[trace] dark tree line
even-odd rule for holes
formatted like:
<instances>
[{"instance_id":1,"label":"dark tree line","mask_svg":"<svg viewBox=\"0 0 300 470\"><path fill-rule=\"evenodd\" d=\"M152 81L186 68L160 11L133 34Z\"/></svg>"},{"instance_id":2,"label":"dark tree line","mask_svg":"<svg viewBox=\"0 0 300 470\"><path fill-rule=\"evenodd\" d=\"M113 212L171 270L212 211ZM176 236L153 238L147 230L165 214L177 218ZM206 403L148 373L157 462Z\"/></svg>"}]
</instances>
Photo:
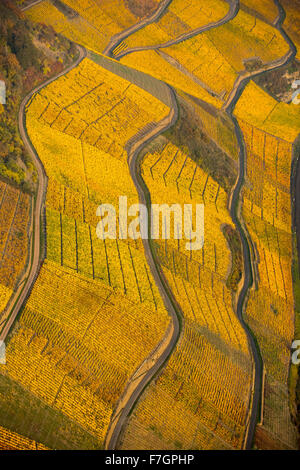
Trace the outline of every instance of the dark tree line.
<instances>
[{"instance_id":1,"label":"dark tree line","mask_svg":"<svg viewBox=\"0 0 300 470\"><path fill-rule=\"evenodd\" d=\"M6 85L6 105L0 105L0 177L11 181L20 186L25 190L34 190L36 176L35 170L19 136L17 120L20 103L22 99L30 90L50 76L60 71L75 55L75 46L66 39L60 36L50 27L41 24L37 25L31 23L15 5L9 0L1 0L0 5L0 78ZM47 55L46 50L45 45L52 51Z\"/></svg>"}]
</instances>

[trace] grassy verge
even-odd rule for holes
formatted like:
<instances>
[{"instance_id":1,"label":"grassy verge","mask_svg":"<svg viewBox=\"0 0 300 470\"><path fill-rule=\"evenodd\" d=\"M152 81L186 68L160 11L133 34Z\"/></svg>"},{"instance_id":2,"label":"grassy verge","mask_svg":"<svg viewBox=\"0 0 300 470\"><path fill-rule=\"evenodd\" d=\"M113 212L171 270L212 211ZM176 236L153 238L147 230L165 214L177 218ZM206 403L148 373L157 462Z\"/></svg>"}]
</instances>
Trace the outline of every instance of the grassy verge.
<instances>
[{"instance_id":1,"label":"grassy verge","mask_svg":"<svg viewBox=\"0 0 300 470\"><path fill-rule=\"evenodd\" d=\"M242 248L240 238L238 232L229 225L225 225L222 230L225 237L229 246L231 253L232 260L231 269L228 277L226 283L227 287L231 290L235 292L237 291L239 283L242 277L243 265Z\"/></svg>"},{"instance_id":2,"label":"grassy verge","mask_svg":"<svg viewBox=\"0 0 300 470\"><path fill-rule=\"evenodd\" d=\"M298 213L297 206L300 202L297 194L298 176L300 165L299 154L300 156L300 139L299 137L294 146L293 157L291 172L291 190L292 212L292 251L293 255L292 266L293 291L294 295L295 317L295 323L294 340L300 340L300 271L299 256L297 242L297 219ZM289 402L292 419L300 434L300 369L299 365L291 363L288 380L289 394ZM295 349L290 352L293 353Z\"/></svg>"},{"instance_id":3,"label":"grassy verge","mask_svg":"<svg viewBox=\"0 0 300 470\"><path fill-rule=\"evenodd\" d=\"M52 408L39 399L30 392L26 390L13 380L5 375L0 375L0 422L2 426L43 444L52 449L100 449L101 445L96 438L59 411Z\"/></svg>"},{"instance_id":4,"label":"grassy verge","mask_svg":"<svg viewBox=\"0 0 300 470\"><path fill-rule=\"evenodd\" d=\"M300 369L299 365L291 363L289 375L289 379L288 383L289 387L290 405L290 409L293 421L297 428L300 433ZM296 236L294 234L293 239L293 249L294 257L292 265L293 281L293 285L295 308L295 325L294 340L300 340L300 277L298 261L297 250ZM290 351L293 353L295 350Z\"/></svg>"}]
</instances>

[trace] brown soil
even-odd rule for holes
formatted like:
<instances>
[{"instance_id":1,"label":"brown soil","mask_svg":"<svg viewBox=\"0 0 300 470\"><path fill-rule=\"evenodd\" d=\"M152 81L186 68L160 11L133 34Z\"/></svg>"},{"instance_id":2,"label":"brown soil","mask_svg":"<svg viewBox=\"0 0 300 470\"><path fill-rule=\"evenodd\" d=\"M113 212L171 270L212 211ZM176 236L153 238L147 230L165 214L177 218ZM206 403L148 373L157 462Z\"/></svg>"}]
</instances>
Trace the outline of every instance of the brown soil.
<instances>
[{"instance_id":1,"label":"brown soil","mask_svg":"<svg viewBox=\"0 0 300 470\"><path fill-rule=\"evenodd\" d=\"M257 84L263 88L270 94L279 101L288 102L292 99L292 95L295 90L291 87L294 80L300 79L300 62L295 60L287 65L276 70L270 71L266 74L262 74L261 76L255 78L254 80Z\"/></svg>"},{"instance_id":2,"label":"brown soil","mask_svg":"<svg viewBox=\"0 0 300 470\"><path fill-rule=\"evenodd\" d=\"M256 429L255 440L255 446L260 450L294 450L279 440L273 437L266 429L261 426L258 425Z\"/></svg>"},{"instance_id":3,"label":"brown soil","mask_svg":"<svg viewBox=\"0 0 300 470\"><path fill-rule=\"evenodd\" d=\"M142 17L148 16L153 13L158 6L159 2L159 0L125 0L126 5L129 10L136 16L139 18L144 18Z\"/></svg>"}]
</instances>

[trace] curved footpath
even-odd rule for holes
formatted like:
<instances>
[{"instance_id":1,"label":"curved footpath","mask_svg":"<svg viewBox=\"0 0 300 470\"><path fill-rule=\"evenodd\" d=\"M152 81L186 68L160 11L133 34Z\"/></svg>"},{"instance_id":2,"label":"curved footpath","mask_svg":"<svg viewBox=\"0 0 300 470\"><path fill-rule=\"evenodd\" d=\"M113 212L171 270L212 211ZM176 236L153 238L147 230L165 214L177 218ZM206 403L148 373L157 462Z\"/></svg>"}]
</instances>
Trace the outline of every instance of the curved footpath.
<instances>
[{"instance_id":1,"label":"curved footpath","mask_svg":"<svg viewBox=\"0 0 300 470\"><path fill-rule=\"evenodd\" d=\"M169 357L178 340L180 332L179 316L180 308L173 298L172 294L168 288L168 284L160 268L151 243L151 221L149 216L149 221L148 228L149 238L143 240L144 250L147 261L166 308L171 316L171 322L164 337L160 343L129 380L126 387L119 400L110 423L105 442L105 449L115 449L122 428L132 408L144 389L163 365ZM140 203L145 204L149 208L151 201L149 192L143 180L139 170L139 155L143 148L151 141L174 125L178 117L178 108L175 94L171 87L168 87L172 104L169 115L143 135L136 138L131 141L128 151L128 164L131 176L137 190Z\"/></svg>"},{"instance_id":2,"label":"curved footpath","mask_svg":"<svg viewBox=\"0 0 300 470\"><path fill-rule=\"evenodd\" d=\"M38 273L40 265L41 243L41 218L44 202L44 198L47 185L47 177L42 163L34 148L31 143L26 130L25 117L25 112L26 106L34 94L55 80L67 73L79 64L86 55L85 49L77 45L79 52L79 56L73 64L55 76L51 78L31 91L23 100L20 106L18 120L20 134L26 149L30 155L36 168L38 176L38 185L36 194L34 200L34 204L32 209L33 215L30 252L28 265L22 279L19 283L16 291L10 300L8 309L6 315L8 318L0 335L0 339L4 342L18 314L32 287Z\"/></svg>"},{"instance_id":3,"label":"curved footpath","mask_svg":"<svg viewBox=\"0 0 300 470\"><path fill-rule=\"evenodd\" d=\"M245 146L242 133L233 112L235 105L248 82L253 77L287 64L296 55L296 47L282 28L285 17L285 12L278 0L274 0L280 12L274 24L291 47L289 52L282 58L268 64L254 73L240 74L223 108L234 123L236 136L240 147L239 160L239 174L229 201L229 209L233 222L240 234L242 242L244 262L244 281L237 300L237 315L247 335L254 360L254 384L251 413L244 443L244 448L251 449L258 416L262 389L262 362L256 339L243 317L243 309L249 289L253 281L250 246L251 241L241 216L240 195L245 176ZM171 316L171 321L163 339L139 367L128 381L125 389L118 402L109 426L105 443L106 449L115 449L122 428L132 408L144 389L166 362L177 342L180 332L180 308L174 299L158 263L150 240L143 240L145 255L165 305ZM25 108L32 96L41 89L78 65L86 55L86 50L78 45L79 56L76 62L63 71L37 87L22 101L19 112L19 125L20 133L26 147L32 158L38 172L38 186L33 208L32 235L29 264L10 303L7 312L8 319L0 335L0 340L5 340L14 321L29 293L39 271L41 252L41 217L47 183L47 178L42 164L27 135L25 123ZM151 201L150 195L139 171L139 156L141 151L148 143L175 124L178 116L178 107L173 89L168 86L172 104L170 114L155 125L140 133L128 143L128 163L132 179L138 192L140 202L149 205ZM104 53L110 55L116 44L133 32L158 19L172 0L164 0L154 14L113 38ZM210 24L190 32L188 36L177 38L173 44L212 28L220 26L234 17L239 10L239 0L228 0L231 6L227 15L218 22ZM161 45L148 48L168 47ZM149 222L149 234L152 229Z\"/></svg>"},{"instance_id":4,"label":"curved footpath","mask_svg":"<svg viewBox=\"0 0 300 470\"><path fill-rule=\"evenodd\" d=\"M229 97L223 108L234 124L236 134L240 149L239 156L239 175L233 188L229 202L229 211L232 219L241 237L243 250L244 266L244 274L243 283L237 299L237 316L247 336L254 361L254 367L253 388L251 396L251 409L244 442L244 449L251 449L254 437L261 402L263 365L256 338L243 318L243 310L248 293L253 281L250 247L251 240L248 234L241 215L240 196L245 176L245 159L246 151L242 133L237 121L233 114L234 107L246 85L253 77L285 65L295 56L296 48L282 27L285 17L285 12L278 0L274 0L278 8L279 14L274 24L291 48L285 56L266 65L254 73L244 73L239 76ZM165 354L160 355L157 363L145 374L143 379L134 390L131 396L125 392L121 398L110 427L107 437L106 448L114 449L123 425L130 411L143 389L150 381L168 357L176 343L176 336L174 331ZM131 149L128 161L132 177L142 202L149 201L149 193L137 171L137 160L138 154L145 144L143 141L136 149ZM145 247L146 255L156 281L164 298L164 292L167 284L159 272L151 250L151 246L148 242ZM171 314L177 324L178 319L171 300ZM200 29L200 32L212 28L212 24ZM164 130L148 137L147 142ZM214 26L223 25L224 19ZM235 2L238 10L240 2ZM231 15L236 10L231 9ZM170 296L166 304L170 303ZM118 58L122 57L121 53Z\"/></svg>"},{"instance_id":5,"label":"curved footpath","mask_svg":"<svg viewBox=\"0 0 300 470\"><path fill-rule=\"evenodd\" d=\"M166 279L159 267L149 236L149 240L143 240L145 256L166 307L171 316L172 322L163 339L156 348L137 370L129 380L124 391L119 399L110 422L105 441L105 449L115 449L121 432L127 418L134 405L147 385L151 382L155 375L166 362L178 340L180 332L179 316L181 311L170 290ZM149 206L151 202L151 196L138 170L138 158L141 151L148 143L175 124L178 116L178 108L175 94L172 88L168 85L172 104L171 110L168 116L161 121L144 135L139 135L131 141L128 151L128 163L131 176L137 190L140 202ZM216 23L210 24L188 33L189 38L198 33L219 26L232 19L237 13L239 9L239 0L229 0L230 8L226 16ZM126 30L113 38L109 46L103 53L112 56L112 51L120 41L132 33ZM140 23L131 28L133 32L154 21L153 16L146 21ZM155 14L156 19L163 13L170 1L162 3L159 10ZM188 37L180 37L171 42L180 42ZM149 221L149 234L151 230L150 219Z\"/></svg>"},{"instance_id":6,"label":"curved footpath","mask_svg":"<svg viewBox=\"0 0 300 470\"><path fill-rule=\"evenodd\" d=\"M116 59L120 59L125 56L131 53L140 51L160 49L169 47L177 44L193 37L199 34L214 28L216 28L232 20L237 14L239 10L239 0L225 0L230 6L229 10L225 16L216 22L212 22L183 34L172 40L162 43L150 46L139 46L125 50L115 56Z\"/></svg>"},{"instance_id":7,"label":"curved footpath","mask_svg":"<svg viewBox=\"0 0 300 470\"><path fill-rule=\"evenodd\" d=\"M294 44L286 33L283 28L283 24L286 16L285 12L283 8L278 0L274 0L274 2L278 8L279 13L274 23L274 27L280 32L283 38L288 44L290 49L283 57L263 65L260 69L253 72L241 72L241 73L236 80L233 88L229 95L227 100L222 109L231 115L232 113L237 101L248 82L253 78L269 71L271 71L286 65L290 61L296 56L297 50Z\"/></svg>"},{"instance_id":8,"label":"curved footpath","mask_svg":"<svg viewBox=\"0 0 300 470\"><path fill-rule=\"evenodd\" d=\"M105 440L105 448L111 450L115 449L122 429L130 412L145 388L151 381L159 370L165 363L175 346L179 337L180 331L179 318L177 312L181 311L172 294L169 290L167 282L158 266L159 265L149 240L144 240L144 249L147 260L166 307L171 315L173 323L156 349L143 363L129 380L126 387L117 404L112 417ZM138 137L128 152L128 162L131 175L139 195L140 202L149 206L151 199L149 192L138 170L138 156L147 143L172 126L177 121L178 109L175 94L172 88L168 86L171 93L173 107L168 117L164 119L152 130L142 137ZM244 175L243 154L241 150L240 163L240 170L231 201L231 214L235 225L240 224L234 208L238 201ZM231 8L227 15L217 23L212 23L189 33L189 37L212 28L217 27L233 18L239 10L239 0L230 1ZM251 342L247 326L242 318L242 309L247 292L250 285L250 279L246 273L243 287L237 303L239 312L238 317ZM256 415L252 417L252 412L249 422L247 435L249 439L245 448L251 448L256 422ZM250 255L245 261L245 265L251 266ZM236 98L238 89L236 88L234 96ZM232 111L229 116L233 119ZM184 39L174 40L178 42ZM253 345L253 351L257 351Z\"/></svg>"},{"instance_id":9,"label":"curved footpath","mask_svg":"<svg viewBox=\"0 0 300 470\"><path fill-rule=\"evenodd\" d=\"M159 18L165 11L172 0L162 0L159 6L151 16L145 18L139 22L124 30L112 37L109 43L103 52L103 54L109 57L113 57L113 50L125 39L132 34L146 26L154 22L159 19Z\"/></svg>"},{"instance_id":10,"label":"curved footpath","mask_svg":"<svg viewBox=\"0 0 300 470\"><path fill-rule=\"evenodd\" d=\"M242 288L239 293L237 304L237 315L247 335L254 361L254 385L252 394L251 413L245 439L244 446L245 449L251 449L253 441L260 408L263 391L262 387L263 373L263 364L258 344L255 336L246 322L243 317L243 310L249 289L251 288L253 281L253 275L251 257L250 245L251 240L241 214L240 195L243 185L245 177L245 164L246 150L242 132L237 120L233 115L234 108L243 90L252 78L268 71L276 69L286 65L289 61L293 59L296 53L296 47L282 28L283 23L285 19L285 12L278 0L273 0L279 9L279 14L274 24L289 45L290 49L288 53L283 57L266 65L258 71L251 74L241 74L238 78L225 106L223 108L234 123L238 143L240 148L239 157L239 174L231 195L229 203L229 210L233 221L240 235L242 243L244 262L244 280Z\"/></svg>"},{"instance_id":11,"label":"curved footpath","mask_svg":"<svg viewBox=\"0 0 300 470\"><path fill-rule=\"evenodd\" d=\"M34 6L37 5L43 1L44 0L35 0L37 1L32 1L34 2L30 3L27 5L20 8L22 10L20 11L25 11Z\"/></svg>"}]
</instances>

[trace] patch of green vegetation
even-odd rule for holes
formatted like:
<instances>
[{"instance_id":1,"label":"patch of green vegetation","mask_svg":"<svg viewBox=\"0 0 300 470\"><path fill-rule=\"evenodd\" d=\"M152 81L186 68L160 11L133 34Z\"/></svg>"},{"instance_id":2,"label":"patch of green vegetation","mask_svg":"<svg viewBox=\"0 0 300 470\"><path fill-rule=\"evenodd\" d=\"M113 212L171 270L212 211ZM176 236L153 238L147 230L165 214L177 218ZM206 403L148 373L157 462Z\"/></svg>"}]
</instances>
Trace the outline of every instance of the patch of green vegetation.
<instances>
[{"instance_id":1,"label":"patch of green vegetation","mask_svg":"<svg viewBox=\"0 0 300 470\"><path fill-rule=\"evenodd\" d=\"M217 116L217 133L218 143L221 148L232 158L236 161L238 161L239 155L239 149L236 137L235 131L232 125L232 122L227 120L221 116Z\"/></svg>"},{"instance_id":2,"label":"patch of green vegetation","mask_svg":"<svg viewBox=\"0 0 300 470\"><path fill-rule=\"evenodd\" d=\"M294 423L300 433L300 369L299 365L291 363L289 374L289 381L290 403L291 413ZM293 249L294 257L292 266L293 280L293 287L295 307L295 327L294 340L300 340L300 277L298 259L297 252L297 248L296 235L293 238Z\"/></svg>"},{"instance_id":3,"label":"patch of green vegetation","mask_svg":"<svg viewBox=\"0 0 300 470\"><path fill-rule=\"evenodd\" d=\"M229 225L223 225L223 233L225 237L230 248L231 253L232 257L232 261L231 270L227 279L226 285L230 290L237 291L238 286L242 276L243 263L242 248L240 238L238 232Z\"/></svg>"},{"instance_id":4,"label":"patch of green vegetation","mask_svg":"<svg viewBox=\"0 0 300 470\"><path fill-rule=\"evenodd\" d=\"M161 439L163 438L162 434L161 433L157 428L156 426L152 424L153 425L150 425L149 429Z\"/></svg>"},{"instance_id":5,"label":"patch of green vegetation","mask_svg":"<svg viewBox=\"0 0 300 470\"><path fill-rule=\"evenodd\" d=\"M299 171L300 166L300 138L299 136L294 145L291 178L291 195L293 220L292 251L293 254L292 267L293 291L294 295L295 317L295 323L294 340L300 340L300 262L299 258L297 234L298 227L297 224L297 217L298 213L296 204L299 204L297 195ZM291 417L300 434L300 369L299 365L291 363L288 380L289 390L289 400Z\"/></svg>"},{"instance_id":6,"label":"patch of green vegetation","mask_svg":"<svg viewBox=\"0 0 300 470\"><path fill-rule=\"evenodd\" d=\"M101 449L101 445L96 438L59 411L52 408L40 400L31 393L20 386L19 384L8 377L0 374L0 425L43 444L52 449L67 450L72 449L77 450L82 450L87 449L92 450Z\"/></svg>"},{"instance_id":7,"label":"patch of green vegetation","mask_svg":"<svg viewBox=\"0 0 300 470\"><path fill-rule=\"evenodd\" d=\"M183 444L181 442L176 440L174 443L175 448L181 450L179 449L183 449Z\"/></svg>"}]
</instances>

